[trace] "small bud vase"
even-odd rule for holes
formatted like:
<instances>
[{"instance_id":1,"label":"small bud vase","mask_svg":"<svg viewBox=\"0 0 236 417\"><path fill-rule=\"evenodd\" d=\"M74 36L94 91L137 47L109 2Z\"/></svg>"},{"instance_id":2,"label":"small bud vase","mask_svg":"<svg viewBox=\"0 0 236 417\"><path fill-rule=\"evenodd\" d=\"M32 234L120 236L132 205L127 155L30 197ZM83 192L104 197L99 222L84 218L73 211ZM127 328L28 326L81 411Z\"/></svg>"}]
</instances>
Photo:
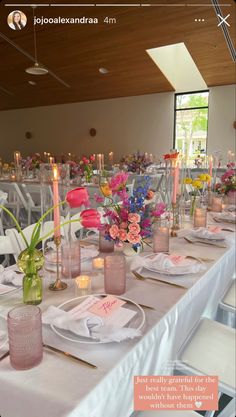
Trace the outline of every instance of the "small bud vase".
<instances>
[{"instance_id":1,"label":"small bud vase","mask_svg":"<svg viewBox=\"0 0 236 417\"><path fill-rule=\"evenodd\" d=\"M23 278L23 302L26 304L39 305L42 301L42 281L39 275L38 276L38 271L43 267L44 261L43 253L36 249L31 250L27 249L21 252L17 260L17 264L20 270L25 274Z\"/></svg>"}]
</instances>

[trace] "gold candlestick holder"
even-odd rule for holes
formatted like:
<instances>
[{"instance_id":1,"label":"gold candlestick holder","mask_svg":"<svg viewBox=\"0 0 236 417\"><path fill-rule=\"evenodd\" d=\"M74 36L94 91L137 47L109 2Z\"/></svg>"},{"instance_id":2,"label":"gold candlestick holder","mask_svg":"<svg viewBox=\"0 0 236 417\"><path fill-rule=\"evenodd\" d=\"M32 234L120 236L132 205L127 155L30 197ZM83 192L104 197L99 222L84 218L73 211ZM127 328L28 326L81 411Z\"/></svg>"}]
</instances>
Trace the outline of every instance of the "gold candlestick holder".
<instances>
[{"instance_id":1,"label":"gold candlestick holder","mask_svg":"<svg viewBox=\"0 0 236 417\"><path fill-rule=\"evenodd\" d=\"M173 216L171 230L171 237L175 237L177 236L177 232L176 231L180 229L180 219L179 204L177 203L172 203L172 214Z\"/></svg>"},{"instance_id":2,"label":"gold candlestick holder","mask_svg":"<svg viewBox=\"0 0 236 417\"><path fill-rule=\"evenodd\" d=\"M59 291L63 290L67 288L67 284L60 279L59 260L59 249L61 242L61 237L58 237L54 239L54 242L56 246L56 274L57 276L56 281L49 286L49 290L54 291Z\"/></svg>"}]
</instances>

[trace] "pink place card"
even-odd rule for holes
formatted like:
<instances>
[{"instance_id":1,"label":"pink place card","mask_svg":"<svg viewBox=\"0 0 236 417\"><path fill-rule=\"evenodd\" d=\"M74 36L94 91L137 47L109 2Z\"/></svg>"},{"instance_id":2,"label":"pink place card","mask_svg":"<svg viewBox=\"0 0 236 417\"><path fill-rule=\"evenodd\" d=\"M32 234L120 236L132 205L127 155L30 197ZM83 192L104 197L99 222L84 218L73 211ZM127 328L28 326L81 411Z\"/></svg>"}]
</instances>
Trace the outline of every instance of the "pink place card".
<instances>
[{"instance_id":1,"label":"pink place card","mask_svg":"<svg viewBox=\"0 0 236 417\"><path fill-rule=\"evenodd\" d=\"M112 296L113 295L109 295L97 303L88 310L89 311L97 315L102 317L106 317L110 315L116 310L120 308L124 303L125 305L125 301L122 300Z\"/></svg>"}]
</instances>

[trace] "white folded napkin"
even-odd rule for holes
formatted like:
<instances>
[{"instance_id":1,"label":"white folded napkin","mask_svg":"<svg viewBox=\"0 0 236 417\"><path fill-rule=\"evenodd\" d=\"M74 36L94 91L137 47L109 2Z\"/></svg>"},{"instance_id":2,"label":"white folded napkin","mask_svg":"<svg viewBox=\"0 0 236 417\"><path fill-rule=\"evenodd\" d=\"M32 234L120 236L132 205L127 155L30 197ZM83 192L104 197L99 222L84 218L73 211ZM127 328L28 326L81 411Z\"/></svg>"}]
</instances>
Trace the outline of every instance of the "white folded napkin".
<instances>
[{"instance_id":1,"label":"white folded napkin","mask_svg":"<svg viewBox=\"0 0 236 417\"><path fill-rule=\"evenodd\" d=\"M0 284L4 284L6 285L10 284L14 286L18 287L22 286L22 279L24 274L18 273L15 271L16 267L15 265L11 267L5 269L1 264L0 267Z\"/></svg>"},{"instance_id":2,"label":"white folded napkin","mask_svg":"<svg viewBox=\"0 0 236 417\"><path fill-rule=\"evenodd\" d=\"M94 339L97 339L103 342L113 342L111 341L119 342L126 339L137 337L141 336L141 332L137 329L121 327L117 327L112 325L105 325L102 318L88 313L88 317L77 319L69 312L64 311L54 306L50 306L42 315L42 322L45 324L55 325L57 327L61 329L68 330L80 336L87 337Z\"/></svg>"},{"instance_id":3,"label":"white folded napkin","mask_svg":"<svg viewBox=\"0 0 236 417\"><path fill-rule=\"evenodd\" d=\"M227 212L235 212L236 210L236 206L234 205L230 205L226 207L225 210Z\"/></svg>"},{"instance_id":4,"label":"white folded napkin","mask_svg":"<svg viewBox=\"0 0 236 417\"><path fill-rule=\"evenodd\" d=\"M189 259L183 256L179 255L173 255L175 254L169 255L161 253L159 254L154 254L151 256L144 257L136 255L133 260L131 264L131 270L140 270L143 268L154 272L174 275L191 274L206 270L206 266L202 263L198 261L193 259Z\"/></svg>"},{"instance_id":5,"label":"white folded napkin","mask_svg":"<svg viewBox=\"0 0 236 417\"><path fill-rule=\"evenodd\" d=\"M214 215L214 218L219 221L225 221L234 222L235 224L236 220L236 213L227 211L228 212L224 212L217 214Z\"/></svg>"},{"instance_id":6,"label":"white folded napkin","mask_svg":"<svg viewBox=\"0 0 236 417\"><path fill-rule=\"evenodd\" d=\"M209 228L202 227L198 227L200 228L193 229L191 230L190 235L195 238L207 239L212 240L223 240L225 239L225 235L224 234L219 227L207 227Z\"/></svg>"}]
</instances>

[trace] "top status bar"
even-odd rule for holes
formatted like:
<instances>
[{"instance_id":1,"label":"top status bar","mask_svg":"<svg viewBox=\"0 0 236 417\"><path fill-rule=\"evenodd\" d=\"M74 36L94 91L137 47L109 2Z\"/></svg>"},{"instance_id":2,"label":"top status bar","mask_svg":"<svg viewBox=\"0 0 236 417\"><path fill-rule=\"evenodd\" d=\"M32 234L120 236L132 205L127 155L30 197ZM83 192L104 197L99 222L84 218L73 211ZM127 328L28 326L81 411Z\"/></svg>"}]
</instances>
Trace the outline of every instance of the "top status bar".
<instances>
[{"instance_id":1,"label":"top status bar","mask_svg":"<svg viewBox=\"0 0 236 417\"><path fill-rule=\"evenodd\" d=\"M214 7L213 3L202 4L204 3L195 3L191 4L187 3L166 4L160 3L151 3L147 4L137 3L99 3L101 4L93 3L85 3L81 4L75 3L53 3L55 4L45 3L24 4L18 3L6 3L5 6L8 7L64 7ZM231 7L230 3L224 3L222 4L218 4L218 6L223 7Z\"/></svg>"}]
</instances>

